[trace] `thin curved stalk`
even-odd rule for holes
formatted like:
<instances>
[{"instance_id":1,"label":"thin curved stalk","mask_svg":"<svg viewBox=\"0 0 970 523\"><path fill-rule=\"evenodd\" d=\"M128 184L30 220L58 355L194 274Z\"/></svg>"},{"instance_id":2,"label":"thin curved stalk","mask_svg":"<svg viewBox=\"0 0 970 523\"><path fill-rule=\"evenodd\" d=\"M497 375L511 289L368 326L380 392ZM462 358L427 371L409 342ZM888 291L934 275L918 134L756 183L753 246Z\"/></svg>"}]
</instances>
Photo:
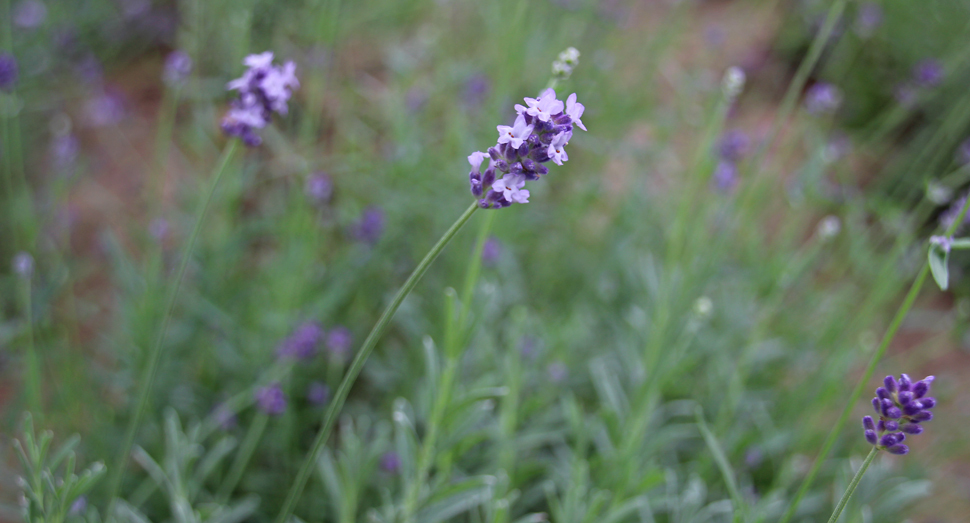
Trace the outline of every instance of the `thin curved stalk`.
<instances>
[{"instance_id":1,"label":"thin curved stalk","mask_svg":"<svg viewBox=\"0 0 970 523\"><path fill-rule=\"evenodd\" d=\"M180 288L196 241L209 206L221 179L240 141L232 138L227 144L223 151L208 192L197 215L192 232L184 249L179 267L167 301L166 311L156 337L149 354L149 358L142 376L135 413L129 420L122 446L109 485L109 494L110 504L108 514L111 514L133 443L137 428L147 408L148 400L157 372L166 331L175 306Z\"/></svg>"},{"instance_id":2,"label":"thin curved stalk","mask_svg":"<svg viewBox=\"0 0 970 523\"><path fill-rule=\"evenodd\" d=\"M477 201L472 203L435 244L414 270L387 307L363 343L349 367L324 415L323 424L317 434L311 447L297 473L281 509L276 519L276 523L286 523L292 513L295 503L301 495L314 465L331 432L337 418L347 398L349 391L363 367L367 359L389 324L392 317L403 301L416 285L439 254L478 208Z\"/></svg>"},{"instance_id":3,"label":"thin curved stalk","mask_svg":"<svg viewBox=\"0 0 970 523\"><path fill-rule=\"evenodd\" d=\"M874 446L853 478L843 495L828 521L828 523L836 523L848 502L877 453L878 449Z\"/></svg>"},{"instance_id":4,"label":"thin curved stalk","mask_svg":"<svg viewBox=\"0 0 970 523\"><path fill-rule=\"evenodd\" d=\"M888 347L909 311L912 307L929 273L929 262L924 261L922 267L900 307L891 322L879 346L872 356L863 375L855 386L851 395L847 400L840 416L824 442L821 450L804 480L791 504L779 523L788 523L794 515L800 502L811 486L821 466L822 462L826 459L840 432L862 394L864 389L874 373L876 367L884 355ZM970 207L970 198L968 198L957 217L944 234L951 237L963 221Z\"/></svg>"}]
</instances>

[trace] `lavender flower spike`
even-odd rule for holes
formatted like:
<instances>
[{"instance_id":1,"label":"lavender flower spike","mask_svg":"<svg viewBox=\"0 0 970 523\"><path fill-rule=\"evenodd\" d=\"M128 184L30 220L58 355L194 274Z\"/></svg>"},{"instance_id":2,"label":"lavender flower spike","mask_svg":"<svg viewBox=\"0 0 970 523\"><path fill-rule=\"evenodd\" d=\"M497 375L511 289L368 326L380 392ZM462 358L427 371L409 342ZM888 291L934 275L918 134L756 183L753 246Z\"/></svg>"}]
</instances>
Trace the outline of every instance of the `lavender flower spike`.
<instances>
[{"instance_id":1,"label":"lavender flower spike","mask_svg":"<svg viewBox=\"0 0 970 523\"><path fill-rule=\"evenodd\" d=\"M9 90L17 83L19 69L17 62L13 55L5 52L0 52L0 90Z\"/></svg>"},{"instance_id":2,"label":"lavender flower spike","mask_svg":"<svg viewBox=\"0 0 970 523\"><path fill-rule=\"evenodd\" d=\"M261 138L253 131L264 127L271 121L272 113L287 114L291 91L300 86L295 74L296 65L292 62L287 62L281 67L272 66L273 52L249 55L243 62L248 68L243 76L227 84L227 90L239 90L239 98L233 102L222 123L222 129L227 135L240 137L249 147L261 144Z\"/></svg>"},{"instance_id":3,"label":"lavender flower spike","mask_svg":"<svg viewBox=\"0 0 970 523\"><path fill-rule=\"evenodd\" d=\"M879 417L877 424L871 416L864 416L862 420L866 441L880 450L885 450L890 453L900 455L908 453L909 448L901 443L906 439L906 435L917 435L923 432L920 422L929 421L933 417L930 411L936 404L934 398L925 397L935 377L931 376L914 383L906 374L902 374L898 380L892 376L887 376L884 380L884 386L878 387L872 403Z\"/></svg>"},{"instance_id":4,"label":"lavender flower spike","mask_svg":"<svg viewBox=\"0 0 970 523\"><path fill-rule=\"evenodd\" d=\"M472 168L469 174L470 190L481 208L503 208L515 203L528 203L530 192L524 188L527 181L535 181L550 171L544 164L551 161L559 166L569 159L565 147L573 135L573 125L586 130L580 119L586 107L577 102L576 93L571 94L565 103L557 99L554 89L547 89L537 98L525 98L528 108L519 104L514 106L518 114L512 126L504 125L496 126L499 134L496 146L488 148L489 167L481 173L481 164L485 158L485 153L475 152L467 157Z\"/></svg>"},{"instance_id":5,"label":"lavender flower spike","mask_svg":"<svg viewBox=\"0 0 970 523\"><path fill-rule=\"evenodd\" d=\"M287 399L279 384L274 382L265 387L258 389L255 394L255 397L258 408L265 413L272 416L280 415L286 410L287 404Z\"/></svg>"}]
</instances>

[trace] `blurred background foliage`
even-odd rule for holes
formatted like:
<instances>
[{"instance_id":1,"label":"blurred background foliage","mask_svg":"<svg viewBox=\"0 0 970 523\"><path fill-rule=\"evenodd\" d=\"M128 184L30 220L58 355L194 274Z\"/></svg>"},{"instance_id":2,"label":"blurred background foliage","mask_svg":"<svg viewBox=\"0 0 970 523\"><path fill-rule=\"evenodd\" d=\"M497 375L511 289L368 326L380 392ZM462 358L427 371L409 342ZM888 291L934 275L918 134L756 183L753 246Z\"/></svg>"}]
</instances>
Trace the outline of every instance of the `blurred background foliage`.
<instances>
[{"instance_id":1,"label":"blurred background foliage","mask_svg":"<svg viewBox=\"0 0 970 523\"><path fill-rule=\"evenodd\" d=\"M33 423L64 438L79 432L78 463L113 462L133 405L136 380L164 312L164 296L224 140L218 125L243 56L268 49L297 64L301 84L287 117L264 131L264 145L236 158L215 198L170 325L160 371L116 514L106 514L106 484L98 484L69 517L96 519L264 521L274 516L319 424L323 407L307 393L315 383L335 388L350 356L334 341L321 343L319 357L294 365L276 359L277 347L303 322L318 321L329 334L345 326L357 347L392 293L468 201L466 155L494 142L494 126L511 120L513 104L547 85L550 62L568 45L581 50L580 66L558 93L578 92L589 132L572 140L571 161L532 186L532 204L475 216L401 308L358 382L296 513L307 521L392 521L399 518L447 361L441 352L454 298L444 289L462 289L478 233L490 237L474 292L454 393L440 425L429 480L420 487L420 521L729 521L733 497L742 499L750 521L776 521L791 499L923 253L922 240L968 185L964 141L970 133L967 2L849 2L808 84L832 83L843 95L835 114L811 114L799 108L778 135L770 132L783 94L831 1L434 1L88 0L77 2L3 0L2 44L21 66L15 90L0 93L3 180L0 261L31 253L32 273L0 265L3 443L17 432L26 403L28 347L39 355L42 395ZM877 460L842 521L959 521L967 508L966 381L970 366L961 329L970 313L965 281L957 269L953 294L926 293L879 371L937 375L938 418L908 456ZM867 447L857 426L847 428L796 520L825 519ZM5 444L0 485L7 520L18 520L19 465ZM289 402L284 414L268 417L252 406L254 390L278 378ZM733 64L748 73L748 87L720 121L721 76ZM193 72L181 88L162 82L164 58L175 49L191 56ZM731 465L726 476L697 426L704 418ZM743 136L733 157L704 136Z\"/></svg>"}]
</instances>

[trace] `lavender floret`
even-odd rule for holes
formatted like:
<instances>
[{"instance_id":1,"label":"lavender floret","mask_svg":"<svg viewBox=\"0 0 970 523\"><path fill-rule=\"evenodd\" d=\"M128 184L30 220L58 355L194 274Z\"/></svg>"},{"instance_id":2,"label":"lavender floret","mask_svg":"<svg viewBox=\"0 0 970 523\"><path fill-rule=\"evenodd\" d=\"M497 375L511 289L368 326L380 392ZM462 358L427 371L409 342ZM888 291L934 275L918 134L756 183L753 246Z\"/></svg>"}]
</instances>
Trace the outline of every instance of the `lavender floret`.
<instances>
[{"instance_id":1,"label":"lavender floret","mask_svg":"<svg viewBox=\"0 0 970 523\"><path fill-rule=\"evenodd\" d=\"M913 79L916 84L925 87L933 87L939 85L942 81L944 77L944 68L941 62L935 59L927 59L918 63L913 70Z\"/></svg>"},{"instance_id":2,"label":"lavender floret","mask_svg":"<svg viewBox=\"0 0 970 523\"><path fill-rule=\"evenodd\" d=\"M324 331L320 325L314 322L306 322L297 327L294 332L281 343L277 350L277 356L303 360L311 358L316 354L319 345L323 339L324 335Z\"/></svg>"},{"instance_id":3,"label":"lavender floret","mask_svg":"<svg viewBox=\"0 0 970 523\"><path fill-rule=\"evenodd\" d=\"M842 92L835 86L828 83L817 83L808 89L805 102L806 110L812 114L822 114L831 113L838 109L842 101Z\"/></svg>"},{"instance_id":4,"label":"lavender floret","mask_svg":"<svg viewBox=\"0 0 970 523\"><path fill-rule=\"evenodd\" d=\"M191 73L193 63L188 54L180 50L176 50L169 54L166 59L163 76L163 80L168 84L172 86L177 86L183 84Z\"/></svg>"},{"instance_id":5,"label":"lavender floret","mask_svg":"<svg viewBox=\"0 0 970 523\"><path fill-rule=\"evenodd\" d=\"M332 197L333 191L333 182L330 176L323 172L316 172L307 179L305 186L305 193L312 202L317 205L324 205L329 203Z\"/></svg>"},{"instance_id":6,"label":"lavender floret","mask_svg":"<svg viewBox=\"0 0 970 523\"><path fill-rule=\"evenodd\" d=\"M884 380L884 386L878 387L871 403L879 416L877 423L871 416L863 416L864 439L879 450L885 450L893 454L902 455L908 452L909 448L901 443L906 439L906 435L917 435L923 433L923 427L918 423L933 419L932 412L928 411L937 404L933 398L926 396L935 377L931 376L914 383L908 375L903 374L897 379L888 375Z\"/></svg>"}]
</instances>

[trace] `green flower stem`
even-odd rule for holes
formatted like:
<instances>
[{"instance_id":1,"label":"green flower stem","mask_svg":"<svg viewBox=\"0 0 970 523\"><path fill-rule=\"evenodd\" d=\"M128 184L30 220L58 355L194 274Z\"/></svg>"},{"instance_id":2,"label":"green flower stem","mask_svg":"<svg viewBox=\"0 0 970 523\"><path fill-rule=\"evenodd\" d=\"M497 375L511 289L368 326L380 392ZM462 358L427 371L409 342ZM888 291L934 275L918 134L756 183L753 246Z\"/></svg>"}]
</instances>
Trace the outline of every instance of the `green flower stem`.
<instances>
[{"instance_id":1,"label":"green flower stem","mask_svg":"<svg viewBox=\"0 0 970 523\"><path fill-rule=\"evenodd\" d=\"M811 486L822 464L826 459L842 428L862 394L864 389L874 373L877 366L892 341L902 322L912 307L929 273L929 262L924 261L922 267L903 301L891 322L879 346L872 356L865 371L848 399L838 420L832 428L812 466L802 483L793 501L779 523L788 523L794 515L800 502ZM944 234L951 237L963 221L970 207L970 198L962 208L960 213Z\"/></svg>"},{"instance_id":2,"label":"green flower stem","mask_svg":"<svg viewBox=\"0 0 970 523\"><path fill-rule=\"evenodd\" d=\"M833 523L837 522L846 505L863 477L874 458L879 451L874 445L862 465L853 478L847 488L839 502L828 521L828 523Z\"/></svg>"},{"instance_id":3,"label":"green flower stem","mask_svg":"<svg viewBox=\"0 0 970 523\"><path fill-rule=\"evenodd\" d=\"M324 414L323 424L319 430L311 447L297 473L281 509L275 521L279 523L286 523L292 513L296 500L300 497L320 452L324 446L354 382L361 371L367 359L389 324L392 317L403 301L420 280L435 259L479 207L475 200L444 234L421 261L386 308L357 353Z\"/></svg>"},{"instance_id":4,"label":"green flower stem","mask_svg":"<svg viewBox=\"0 0 970 523\"><path fill-rule=\"evenodd\" d=\"M475 285L480 274L482 251L496 213L488 213L483 221L466 273L460 301L460 308L456 324L453 313L454 305L454 291L449 289L451 299L448 300L447 320L444 350L446 359L445 366L435 390L435 399L427 430L418 458L415 476L406 489L403 521L408 522L413 521L419 502L421 486L425 484L426 479L436 455L437 440L445 414L450 403L461 357L467 320Z\"/></svg>"},{"instance_id":5,"label":"green flower stem","mask_svg":"<svg viewBox=\"0 0 970 523\"><path fill-rule=\"evenodd\" d=\"M219 183L238 146L239 139L232 139L227 144L223 151L208 192L198 212L193 230L184 249L179 267L167 301L166 311L154 343L151 348L146 366L141 378L137 404L134 415L130 418L120 452L109 485L109 494L110 504L108 514L112 514L114 504L134 441L135 433L148 405L148 400L157 371L167 327L173 312L184 275L207 211Z\"/></svg>"},{"instance_id":6,"label":"green flower stem","mask_svg":"<svg viewBox=\"0 0 970 523\"><path fill-rule=\"evenodd\" d=\"M216 498L218 504L225 504L238 484L266 428L269 417L265 412L258 412L250 425L234 461Z\"/></svg>"},{"instance_id":7,"label":"green flower stem","mask_svg":"<svg viewBox=\"0 0 970 523\"><path fill-rule=\"evenodd\" d=\"M32 284L31 277L27 275L24 279L23 298L24 302L23 306L26 321L27 339L27 349L26 353L27 367L26 385L27 403L29 410L37 417L42 417L41 378L39 356L36 350L34 338L34 328L32 300Z\"/></svg>"}]
</instances>

